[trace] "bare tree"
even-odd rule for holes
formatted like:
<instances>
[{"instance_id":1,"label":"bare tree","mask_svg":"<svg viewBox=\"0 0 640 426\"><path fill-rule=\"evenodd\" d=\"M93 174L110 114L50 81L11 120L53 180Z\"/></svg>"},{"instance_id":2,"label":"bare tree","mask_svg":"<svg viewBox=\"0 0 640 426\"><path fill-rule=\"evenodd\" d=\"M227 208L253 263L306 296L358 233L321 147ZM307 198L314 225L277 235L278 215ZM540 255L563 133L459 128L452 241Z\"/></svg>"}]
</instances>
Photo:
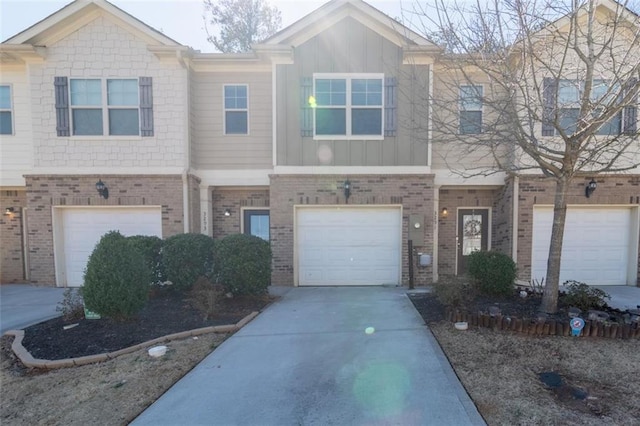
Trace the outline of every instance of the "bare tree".
<instances>
[{"instance_id":1,"label":"bare tree","mask_svg":"<svg viewBox=\"0 0 640 426\"><path fill-rule=\"evenodd\" d=\"M630 10L626 1L596 0L474 0L458 3L448 0L433 0L428 4L418 5L412 12L421 16L424 28L430 28L432 38L443 46L444 52L436 67L433 100L433 142L444 155L449 167L462 175L475 176L501 172L514 176L532 170L555 181L554 213L545 289L541 310L550 313L557 311L562 246L569 188L573 180L589 178L604 173L622 173L640 167L640 146L637 122L638 95L640 91L640 17Z\"/></svg>"},{"instance_id":2,"label":"bare tree","mask_svg":"<svg viewBox=\"0 0 640 426\"><path fill-rule=\"evenodd\" d=\"M208 35L207 40L215 46L220 52L229 53L247 52L251 50L251 44L264 40L279 30L282 24L281 13L275 6L271 6L264 0L204 0L204 11L203 18L205 22L205 28ZM211 24L217 31L218 35L209 33L208 24Z\"/></svg>"}]
</instances>

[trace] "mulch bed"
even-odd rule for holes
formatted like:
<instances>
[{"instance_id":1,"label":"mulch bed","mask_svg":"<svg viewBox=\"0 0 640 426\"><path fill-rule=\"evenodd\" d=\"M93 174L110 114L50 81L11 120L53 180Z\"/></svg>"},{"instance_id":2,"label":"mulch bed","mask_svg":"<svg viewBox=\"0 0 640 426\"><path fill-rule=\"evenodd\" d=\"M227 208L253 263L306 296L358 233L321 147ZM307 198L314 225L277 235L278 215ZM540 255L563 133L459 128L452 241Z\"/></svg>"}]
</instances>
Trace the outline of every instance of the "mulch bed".
<instances>
[{"instance_id":1,"label":"mulch bed","mask_svg":"<svg viewBox=\"0 0 640 426\"><path fill-rule=\"evenodd\" d=\"M183 295L166 292L150 299L145 307L135 318L129 321L116 321L106 318L92 320L84 319L69 322L60 317L26 328L23 345L35 358L53 360L99 354L118 350L169 334L210 326L234 324L252 312L261 310L273 300L269 297L236 297L222 301L215 316L206 320L203 314L193 307L189 299ZM63 328L67 324L79 324L67 330Z\"/></svg>"}]
</instances>

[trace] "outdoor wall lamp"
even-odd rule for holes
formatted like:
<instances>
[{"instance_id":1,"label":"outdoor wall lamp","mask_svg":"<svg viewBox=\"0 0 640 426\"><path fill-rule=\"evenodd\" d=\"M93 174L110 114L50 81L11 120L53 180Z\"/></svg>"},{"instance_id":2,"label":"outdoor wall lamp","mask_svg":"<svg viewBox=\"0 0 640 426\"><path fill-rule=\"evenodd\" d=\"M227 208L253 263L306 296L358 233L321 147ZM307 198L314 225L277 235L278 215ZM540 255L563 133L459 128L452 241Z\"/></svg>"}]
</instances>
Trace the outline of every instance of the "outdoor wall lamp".
<instances>
[{"instance_id":1,"label":"outdoor wall lamp","mask_svg":"<svg viewBox=\"0 0 640 426\"><path fill-rule=\"evenodd\" d=\"M344 193L346 199L348 200L351 194L351 182L348 180L346 180L343 185Z\"/></svg>"},{"instance_id":2,"label":"outdoor wall lamp","mask_svg":"<svg viewBox=\"0 0 640 426\"><path fill-rule=\"evenodd\" d=\"M109 192L107 186L100 180L95 184L97 192L98 190L99 195L103 197L104 199L108 199L109 195Z\"/></svg>"},{"instance_id":3,"label":"outdoor wall lamp","mask_svg":"<svg viewBox=\"0 0 640 426\"><path fill-rule=\"evenodd\" d=\"M15 210L14 209L13 207L7 207L5 210L5 215L9 215L13 214Z\"/></svg>"},{"instance_id":4,"label":"outdoor wall lamp","mask_svg":"<svg viewBox=\"0 0 640 426\"><path fill-rule=\"evenodd\" d=\"M231 211L229 209L225 209L224 214L225 217L227 217L231 216Z\"/></svg>"},{"instance_id":5,"label":"outdoor wall lamp","mask_svg":"<svg viewBox=\"0 0 640 426\"><path fill-rule=\"evenodd\" d=\"M447 217L449 212L448 211L447 207L443 207L445 208L442 208L441 213L442 217Z\"/></svg>"},{"instance_id":6,"label":"outdoor wall lamp","mask_svg":"<svg viewBox=\"0 0 640 426\"><path fill-rule=\"evenodd\" d=\"M591 180L586 186L585 191L585 196L588 198L590 198L591 194L596 190L597 186L596 180L592 179Z\"/></svg>"}]
</instances>

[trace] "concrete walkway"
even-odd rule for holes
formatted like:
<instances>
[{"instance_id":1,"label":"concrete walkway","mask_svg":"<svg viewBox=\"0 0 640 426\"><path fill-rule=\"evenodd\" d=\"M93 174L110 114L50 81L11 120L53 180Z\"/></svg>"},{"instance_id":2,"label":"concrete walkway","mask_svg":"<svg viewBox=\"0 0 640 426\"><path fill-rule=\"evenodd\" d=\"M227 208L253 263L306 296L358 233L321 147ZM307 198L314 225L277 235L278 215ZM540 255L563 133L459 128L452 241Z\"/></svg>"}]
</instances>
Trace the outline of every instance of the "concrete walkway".
<instances>
[{"instance_id":1,"label":"concrete walkway","mask_svg":"<svg viewBox=\"0 0 640 426\"><path fill-rule=\"evenodd\" d=\"M402 288L293 288L252 322L225 342L135 420L135 425L311 425L398 424L405 425L479 425L484 423L428 329Z\"/></svg>"},{"instance_id":2,"label":"concrete walkway","mask_svg":"<svg viewBox=\"0 0 640 426\"><path fill-rule=\"evenodd\" d=\"M63 298L64 288L42 287L25 284L2 284L0 287L0 335L4 334L5 331L13 329L22 329L28 326L61 315L56 310L57 305Z\"/></svg>"}]
</instances>

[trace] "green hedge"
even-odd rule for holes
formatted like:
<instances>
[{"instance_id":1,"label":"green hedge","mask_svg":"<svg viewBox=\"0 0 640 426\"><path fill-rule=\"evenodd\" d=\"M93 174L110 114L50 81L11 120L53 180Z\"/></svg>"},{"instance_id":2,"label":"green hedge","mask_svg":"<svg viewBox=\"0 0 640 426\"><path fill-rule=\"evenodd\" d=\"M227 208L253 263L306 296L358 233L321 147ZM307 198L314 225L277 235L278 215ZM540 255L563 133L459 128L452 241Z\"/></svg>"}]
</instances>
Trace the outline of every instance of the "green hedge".
<instances>
[{"instance_id":1,"label":"green hedge","mask_svg":"<svg viewBox=\"0 0 640 426\"><path fill-rule=\"evenodd\" d=\"M167 280L172 282L173 288L179 291L185 291L190 289L200 276L208 277L211 273L213 264L213 246L214 242L212 238L206 235L193 233L187 233L185 234L180 234L167 238L164 242L162 249L162 265Z\"/></svg>"},{"instance_id":2,"label":"green hedge","mask_svg":"<svg viewBox=\"0 0 640 426\"><path fill-rule=\"evenodd\" d=\"M469 273L474 280L480 293L490 295L508 295L513 293L514 289L514 282L517 276L516 265L510 257L504 254L493 251L476 251L468 256L468 267Z\"/></svg>"},{"instance_id":3,"label":"green hedge","mask_svg":"<svg viewBox=\"0 0 640 426\"><path fill-rule=\"evenodd\" d=\"M257 295L266 293L270 283L271 273L271 251L269 243L258 237L242 234L235 234L216 241L214 247L214 257L216 261L214 270L216 282L224 286L227 291L235 295Z\"/></svg>"},{"instance_id":4,"label":"green hedge","mask_svg":"<svg viewBox=\"0 0 640 426\"><path fill-rule=\"evenodd\" d=\"M163 241L160 237L152 236L137 235L135 236L126 237L132 245L143 257L145 263L151 272L152 274L152 278L151 283L163 282L165 280L163 271L161 255L161 250L163 245Z\"/></svg>"},{"instance_id":5,"label":"green hedge","mask_svg":"<svg viewBox=\"0 0 640 426\"><path fill-rule=\"evenodd\" d=\"M102 237L89 258L84 277L84 285L82 292L86 308L103 316L119 319L128 319L144 307L148 296L151 273L143 257L129 240L116 231L111 231Z\"/></svg>"}]
</instances>

